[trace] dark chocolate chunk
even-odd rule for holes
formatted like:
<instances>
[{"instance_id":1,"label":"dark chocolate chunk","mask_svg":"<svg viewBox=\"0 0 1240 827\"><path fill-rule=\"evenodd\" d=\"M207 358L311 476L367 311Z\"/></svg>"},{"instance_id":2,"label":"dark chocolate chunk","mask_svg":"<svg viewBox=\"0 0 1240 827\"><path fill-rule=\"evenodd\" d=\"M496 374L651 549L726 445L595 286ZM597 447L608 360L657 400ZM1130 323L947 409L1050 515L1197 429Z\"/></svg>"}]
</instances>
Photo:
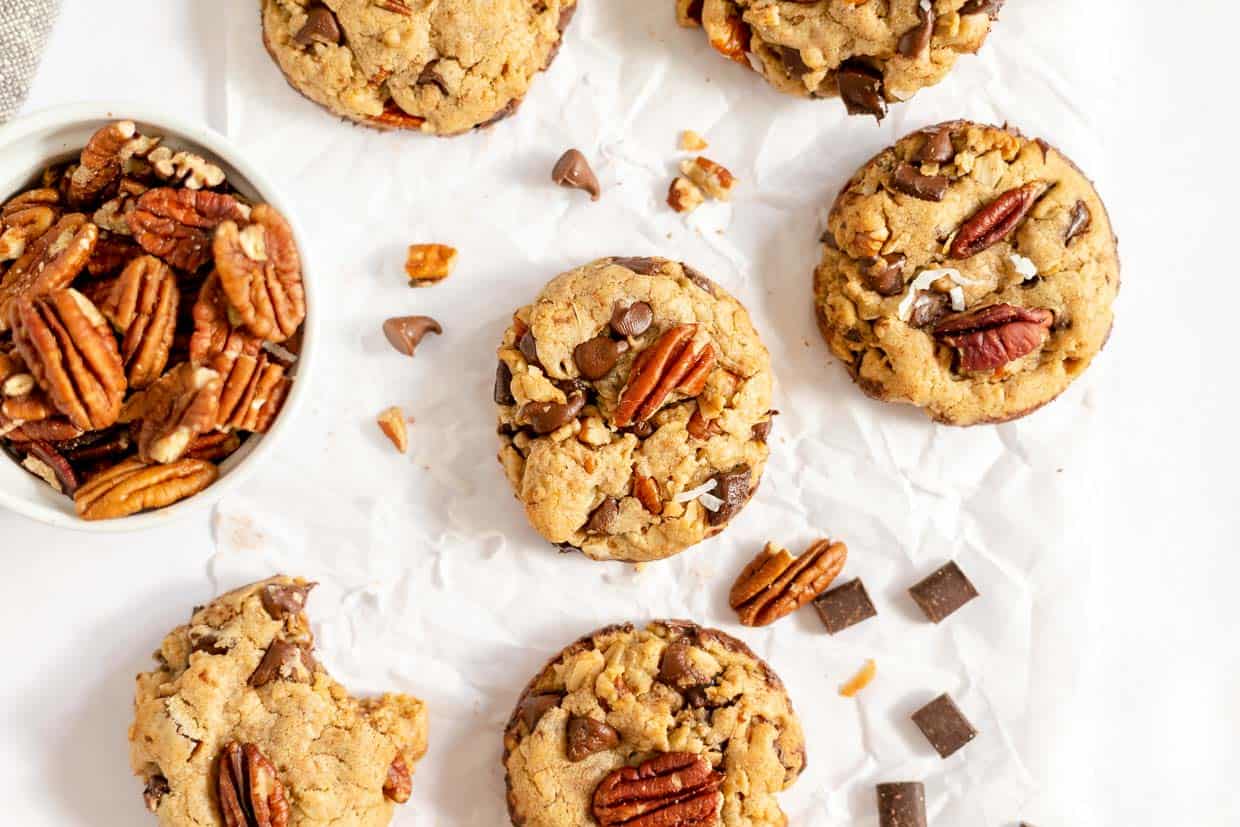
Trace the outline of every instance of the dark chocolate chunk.
<instances>
[{"instance_id":1,"label":"dark chocolate chunk","mask_svg":"<svg viewBox=\"0 0 1240 827\"><path fill-rule=\"evenodd\" d=\"M957 13L962 16L972 14L986 13L992 20L996 18L1005 0L967 0Z\"/></svg>"},{"instance_id":2,"label":"dark chocolate chunk","mask_svg":"<svg viewBox=\"0 0 1240 827\"><path fill-rule=\"evenodd\" d=\"M340 44L342 35L337 21L333 13L324 5L320 3L316 3L308 9L306 22L293 38L298 45L305 47L315 43L331 44Z\"/></svg>"},{"instance_id":3,"label":"dark chocolate chunk","mask_svg":"<svg viewBox=\"0 0 1240 827\"><path fill-rule=\"evenodd\" d=\"M925 806L924 785L920 782L892 782L879 784L876 787L879 822L880 827L928 827Z\"/></svg>"},{"instance_id":4,"label":"dark chocolate chunk","mask_svg":"<svg viewBox=\"0 0 1240 827\"><path fill-rule=\"evenodd\" d=\"M699 671L691 656L692 646L682 642L668 644L662 655L658 677L660 681L681 691L707 684L709 679Z\"/></svg>"},{"instance_id":5,"label":"dark chocolate chunk","mask_svg":"<svg viewBox=\"0 0 1240 827\"><path fill-rule=\"evenodd\" d=\"M516 113L523 99L519 97L511 100L491 117L475 126L474 129L483 129L492 125L498 122L506 119Z\"/></svg>"},{"instance_id":6,"label":"dark chocolate chunk","mask_svg":"<svg viewBox=\"0 0 1240 827\"><path fill-rule=\"evenodd\" d=\"M526 725L527 729L531 732L536 728L538 723L547 711L559 705L562 696L555 693L539 693L541 694L528 695L521 700L519 706L519 714L521 719Z\"/></svg>"},{"instance_id":7,"label":"dark chocolate chunk","mask_svg":"<svg viewBox=\"0 0 1240 827\"><path fill-rule=\"evenodd\" d=\"M813 70L806 63L798 49L782 45L778 45L774 47L778 54L788 76L799 78Z\"/></svg>"},{"instance_id":8,"label":"dark chocolate chunk","mask_svg":"<svg viewBox=\"0 0 1240 827\"><path fill-rule=\"evenodd\" d=\"M913 721L942 758L949 757L976 737L977 731L963 715L949 695L944 693L912 714Z\"/></svg>"},{"instance_id":9,"label":"dark chocolate chunk","mask_svg":"<svg viewBox=\"0 0 1240 827\"><path fill-rule=\"evenodd\" d=\"M625 337L634 337L642 335L650 326L653 316L652 308L648 303L640 301L627 305L616 303L610 321L610 327L617 335Z\"/></svg>"},{"instance_id":10,"label":"dark chocolate chunk","mask_svg":"<svg viewBox=\"0 0 1240 827\"><path fill-rule=\"evenodd\" d=\"M551 175L552 181L561 186L582 190L590 194L592 200L598 201L601 191L600 186L597 178L585 156L578 149L569 149L559 158L553 168Z\"/></svg>"},{"instance_id":11,"label":"dark chocolate chunk","mask_svg":"<svg viewBox=\"0 0 1240 827\"><path fill-rule=\"evenodd\" d=\"M828 633L833 635L843 630L872 617L876 616L877 612L862 582L858 577L826 592L814 599L813 604Z\"/></svg>"},{"instance_id":12,"label":"dark chocolate chunk","mask_svg":"<svg viewBox=\"0 0 1240 827\"><path fill-rule=\"evenodd\" d=\"M910 588L909 593L931 622L939 623L969 601L979 596L976 589L956 563L952 560Z\"/></svg>"},{"instance_id":13,"label":"dark chocolate chunk","mask_svg":"<svg viewBox=\"0 0 1240 827\"><path fill-rule=\"evenodd\" d=\"M877 257L862 260L862 279L867 287L880 295L887 297L897 295L904 291L904 269L907 257L901 253L893 253Z\"/></svg>"},{"instance_id":14,"label":"dark chocolate chunk","mask_svg":"<svg viewBox=\"0 0 1240 827\"><path fill-rule=\"evenodd\" d=\"M901 163L894 172L891 186L898 191L925 201L937 202L942 201L950 182L946 175L926 175L922 173L914 166L908 163Z\"/></svg>"},{"instance_id":15,"label":"dark chocolate chunk","mask_svg":"<svg viewBox=\"0 0 1240 827\"><path fill-rule=\"evenodd\" d=\"M537 352L537 344L532 331L527 329L522 335L518 341L517 345L518 349L525 357L528 363L535 365L540 365Z\"/></svg>"},{"instance_id":16,"label":"dark chocolate chunk","mask_svg":"<svg viewBox=\"0 0 1240 827\"><path fill-rule=\"evenodd\" d=\"M619 514L619 503L615 498L608 497L592 512L585 526L585 532L592 534L609 534Z\"/></svg>"},{"instance_id":17,"label":"dark chocolate chunk","mask_svg":"<svg viewBox=\"0 0 1240 827\"><path fill-rule=\"evenodd\" d=\"M511 370L505 362L500 360L497 365L493 394L494 403L501 405L513 405L516 401L511 392L511 381L512 377Z\"/></svg>"},{"instance_id":18,"label":"dark chocolate chunk","mask_svg":"<svg viewBox=\"0 0 1240 827\"><path fill-rule=\"evenodd\" d=\"M442 326L430 316L412 315L414 316L393 317L384 321L382 328L384 334L390 345L400 353L407 356L413 356L416 348L424 336L428 333L442 334Z\"/></svg>"},{"instance_id":19,"label":"dark chocolate chunk","mask_svg":"<svg viewBox=\"0 0 1240 827\"><path fill-rule=\"evenodd\" d=\"M916 328L923 328L935 324L946 315L950 305L950 299L948 295L933 291L923 290L918 292L913 302L909 324Z\"/></svg>"},{"instance_id":20,"label":"dark chocolate chunk","mask_svg":"<svg viewBox=\"0 0 1240 827\"><path fill-rule=\"evenodd\" d=\"M435 58L426 64L420 73L415 83L416 86L431 85L436 86L446 98L450 93L445 80L438 70L439 59Z\"/></svg>"},{"instance_id":21,"label":"dark chocolate chunk","mask_svg":"<svg viewBox=\"0 0 1240 827\"><path fill-rule=\"evenodd\" d=\"M572 716L568 723L566 733L566 754L570 761L577 762L595 753L613 748L619 744L619 733L606 723L586 717Z\"/></svg>"},{"instance_id":22,"label":"dark chocolate chunk","mask_svg":"<svg viewBox=\"0 0 1240 827\"><path fill-rule=\"evenodd\" d=\"M249 679L249 684L253 687L258 688L274 681L285 681L303 683L311 683L315 664L310 652L304 645L276 638L269 646L262 660Z\"/></svg>"},{"instance_id":23,"label":"dark chocolate chunk","mask_svg":"<svg viewBox=\"0 0 1240 827\"><path fill-rule=\"evenodd\" d=\"M597 380L606 376L615 366L621 354L628 350L628 342L624 340L615 340L607 336L598 336L577 345L573 352L573 360L583 377L590 380Z\"/></svg>"},{"instance_id":24,"label":"dark chocolate chunk","mask_svg":"<svg viewBox=\"0 0 1240 827\"><path fill-rule=\"evenodd\" d=\"M157 813L159 805L162 799L170 790L170 786L166 777L161 774L156 774L149 778L145 787L143 797L146 808L152 813Z\"/></svg>"},{"instance_id":25,"label":"dark chocolate chunk","mask_svg":"<svg viewBox=\"0 0 1240 827\"><path fill-rule=\"evenodd\" d=\"M581 393L573 393L562 403L547 401L526 403L522 408L520 414L538 434L550 433L575 419L585 405L585 396Z\"/></svg>"},{"instance_id":26,"label":"dark chocolate chunk","mask_svg":"<svg viewBox=\"0 0 1240 827\"><path fill-rule=\"evenodd\" d=\"M1079 199L1073 207L1070 217L1069 223L1064 235L1064 246L1070 245L1074 239L1090 227L1092 220L1092 215L1087 205Z\"/></svg>"},{"instance_id":27,"label":"dark chocolate chunk","mask_svg":"<svg viewBox=\"0 0 1240 827\"><path fill-rule=\"evenodd\" d=\"M919 3L917 8L918 22L914 27L903 34L898 42L897 51L903 56L911 58L919 57L928 51L934 26L934 16L928 1Z\"/></svg>"},{"instance_id":28,"label":"dark chocolate chunk","mask_svg":"<svg viewBox=\"0 0 1240 827\"><path fill-rule=\"evenodd\" d=\"M750 495L750 469L748 465L741 465L726 472L721 472L715 475L716 485L709 493L724 501L716 511L707 510L707 521L710 526L717 526L725 524L745 505Z\"/></svg>"},{"instance_id":29,"label":"dark chocolate chunk","mask_svg":"<svg viewBox=\"0 0 1240 827\"><path fill-rule=\"evenodd\" d=\"M714 282L699 271L688 265L682 263L682 268L686 276L698 287L712 296L716 296L716 288Z\"/></svg>"},{"instance_id":30,"label":"dark chocolate chunk","mask_svg":"<svg viewBox=\"0 0 1240 827\"><path fill-rule=\"evenodd\" d=\"M260 593L260 599L264 608L273 619L282 620L290 615L299 613L304 610L308 594L318 583L311 582L303 584L266 584Z\"/></svg>"},{"instance_id":31,"label":"dark chocolate chunk","mask_svg":"<svg viewBox=\"0 0 1240 827\"><path fill-rule=\"evenodd\" d=\"M951 161L956 154L951 139L951 129L947 127L942 127L930 133L914 159L920 163L946 163Z\"/></svg>"},{"instance_id":32,"label":"dark chocolate chunk","mask_svg":"<svg viewBox=\"0 0 1240 827\"><path fill-rule=\"evenodd\" d=\"M774 417L778 415L779 411L772 409L767 412L768 419L767 419L752 426L751 433L753 439L759 442L766 443L768 439L773 423Z\"/></svg>"},{"instance_id":33,"label":"dark chocolate chunk","mask_svg":"<svg viewBox=\"0 0 1240 827\"><path fill-rule=\"evenodd\" d=\"M885 117L887 106L884 97L884 87L882 73L858 59L849 59L842 64L837 73L837 81L839 92L849 114L872 114L879 122Z\"/></svg>"},{"instance_id":34,"label":"dark chocolate chunk","mask_svg":"<svg viewBox=\"0 0 1240 827\"><path fill-rule=\"evenodd\" d=\"M611 257L612 263L626 268L640 275L650 275L656 273L658 262L656 259L649 257Z\"/></svg>"}]
</instances>

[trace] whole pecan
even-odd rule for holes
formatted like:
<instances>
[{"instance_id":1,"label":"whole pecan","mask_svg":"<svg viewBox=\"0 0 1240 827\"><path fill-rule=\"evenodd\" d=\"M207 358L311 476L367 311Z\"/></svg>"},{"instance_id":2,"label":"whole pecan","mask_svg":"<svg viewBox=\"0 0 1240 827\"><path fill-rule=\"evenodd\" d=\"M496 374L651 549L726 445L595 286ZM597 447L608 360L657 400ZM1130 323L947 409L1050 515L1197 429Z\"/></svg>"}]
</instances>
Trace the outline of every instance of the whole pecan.
<instances>
[{"instance_id":1,"label":"whole pecan","mask_svg":"<svg viewBox=\"0 0 1240 827\"><path fill-rule=\"evenodd\" d=\"M125 365L129 386L134 389L144 388L156 380L166 368L176 326L179 298L175 276L167 265L152 256L144 255L130 262L115 281L100 307L101 312L122 334L121 354Z\"/></svg>"},{"instance_id":2,"label":"whole pecan","mask_svg":"<svg viewBox=\"0 0 1240 827\"><path fill-rule=\"evenodd\" d=\"M821 539L811 544L799 557L794 557L786 550L768 542L761 553L745 567L733 585L729 597L729 604L737 613L741 624L749 626L765 626L789 614L826 590L843 568L847 555L847 547L842 543Z\"/></svg>"},{"instance_id":3,"label":"whole pecan","mask_svg":"<svg viewBox=\"0 0 1240 827\"><path fill-rule=\"evenodd\" d=\"M290 807L284 787L278 778L274 766L255 744L232 741L224 745L217 768L216 788L224 827L287 827L290 816Z\"/></svg>"},{"instance_id":4,"label":"whole pecan","mask_svg":"<svg viewBox=\"0 0 1240 827\"><path fill-rule=\"evenodd\" d=\"M119 422L140 422L137 438L140 458L148 462L170 463L185 455L196 437L216 426L222 385L220 375L213 370L184 362L169 371L148 387L130 397L121 410Z\"/></svg>"},{"instance_id":5,"label":"whole pecan","mask_svg":"<svg viewBox=\"0 0 1240 827\"><path fill-rule=\"evenodd\" d=\"M265 351L256 357L245 353L226 352L215 355L208 365L223 378L219 405L217 427L242 431L266 432L281 408L292 382L285 376L284 367L269 360Z\"/></svg>"},{"instance_id":6,"label":"whole pecan","mask_svg":"<svg viewBox=\"0 0 1240 827\"><path fill-rule=\"evenodd\" d=\"M212 271L202 286L192 307L193 332L189 344L190 360L197 364L207 364L220 353L245 354L257 358L261 349L261 339L241 328L234 327L230 320L229 304L217 272Z\"/></svg>"},{"instance_id":7,"label":"whole pecan","mask_svg":"<svg viewBox=\"0 0 1240 827\"><path fill-rule=\"evenodd\" d=\"M720 790L724 775L714 770L704 757L684 752L661 753L636 767L622 767L607 775L595 790L592 800L592 811L598 823L604 827L627 824L631 827L705 827L717 824L722 798Z\"/></svg>"},{"instance_id":8,"label":"whole pecan","mask_svg":"<svg viewBox=\"0 0 1240 827\"><path fill-rule=\"evenodd\" d=\"M1004 192L964 222L950 245L949 254L952 258L963 259L976 255L1007 237L1020 223L1047 188L1042 181L1033 181Z\"/></svg>"},{"instance_id":9,"label":"whole pecan","mask_svg":"<svg viewBox=\"0 0 1240 827\"><path fill-rule=\"evenodd\" d=\"M979 371L994 370L1039 348L1045 342L1055 315L1046 308L1028 308L1002 303L951 316L939 322L934 329L935 336L960 351L959 368L966 371Z\"/></svg>"},{"instance_id":10,"label":"whole pecan","mask_svg":"<svg viewBox=\"0 0 1240 827\"><path fill-rule=\"evenodd\" d=\"M145 510L162 508L193 495L209 486L219 475L218 467L210 463L188 458L166 465L149 465L133 457L94 476L79 488L74 498L78 515L87 520L113 519L131 515Z\"/></svg>"},{"instance_id":11,"label":"whole pecan","mask_svg":"<svg viewBox=\"0 0 1240 827\"><path fill-rule=\"evenodd\" d=\"M294 334L305 318L306 308L300 260L291 228L282 215L269 205L261 204L252 209L249 223L242 227L232 220L223 221L216 230L212 246L220 281L231 305L236 311L245 327L256 336L276 342L284 341Z\"/></svg>"},{"instance_id":12,"label":"whole pecan","mask_svg":"<svg viewBox=\"0 0 1240 827\"><path fill-rule=\"evenodd\" d=\"M143 253L142 248L127 237L101 231L93 252L86 265L86 271L93 277L105 276L122 270L129 262Z\"/></svg>"},{"instance_id":13,"label":"whole pecan","mask_svg":"<svg viewBox=\"0 0 1240 827\"><path fill-rule=\"evenodd\" d=\"M647 420L662 406L672 392L688 397L694 397L701 393L715 361L715 348L711 342L696 342L697 324L683 324L665 331L655 343L640 353L633 361L627 382L619 397L612 419L614 425L619 428Z\"/></svg>"},{"instance_id":14,"label":"whole pecan","mask_svg":"<svg viewBox=\"0 0 1240 827\"><path fill-rule=\"evenodd\" d=\"M120 176L123 162L123 150L136 133L136 127L133 121L118 121L106 125L97 130L87 142L81 153L79 162L69 179L68 197L71 204L80 205L92 202Z\"/></svg>"},{"instance_id":15,"label":"whole pecan","mask_svg":"<svg viewBox=\"0 0 1240 827\"><path fill-rule=\"evenodd\" d=\"M0 210L0 262L21 257L28 243L44 234L59 217L59 194L55 189L41 188L21 193L6 202Z\"/></svg>"},{"instance_id":16,"label":"whole pecan","mask_svg":"<svg viewBox=\"0 0 1240 827\"><path fill-rule=\"evenodd\" d=\"M412 782L410 771L402 756L398 754L389 766L386 778L382 790L385 797L394 802L400 804L406 803L410 799Z\"/></svg>"},{"instance_id":17,"label":"whole pecan","mask_svg":"<svg viewBox=\"0 0 1240 827\"><path fill-rule=\"evenodd\" d=\"M211 233L223 221L240 221L249 218L250 209L229 195L206 190L177 189L163 187L150 190L140 196L128 222L136 240L146 252L158 257L177 269L195 272L209 260L211 253Z\"/></svg>"},{"instance_id":18,"label":"whole pecan","mask_svg":"<svg viewBox=\"0 0 1240 827\"><path fill-rule=\"evenodd\" d=\"M36 381L56 406L75 425L84 430L95 430L107 427L116 421L127 386L123 367L115 340L103 316L91 302L75 290L55 290L42 298L19 300L12 305L10 316L14 342Z\"/></svg>"},{"instance_id":19,"label":"whole pecan","mask_svg":"<svg viewBox=\"0 0 1240 827\"><path fill-rule=\"evenodd\" d=\"M78 212L64 216L33 242L26 245L25 251L5 274L0 286L0 330L8 329L8 319L13 302L20 298L35 298L56 289L67 287L86 265L98 240L98 228Z\"/></svg>"}]
</instances>

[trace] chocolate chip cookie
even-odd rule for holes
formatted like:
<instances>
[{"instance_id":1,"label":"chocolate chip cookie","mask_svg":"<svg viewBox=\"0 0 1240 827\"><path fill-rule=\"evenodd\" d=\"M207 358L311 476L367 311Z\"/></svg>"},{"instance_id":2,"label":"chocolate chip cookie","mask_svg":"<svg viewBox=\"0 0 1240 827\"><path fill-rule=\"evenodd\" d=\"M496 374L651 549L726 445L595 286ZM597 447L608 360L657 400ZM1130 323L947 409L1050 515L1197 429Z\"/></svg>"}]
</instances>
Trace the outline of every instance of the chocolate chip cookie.
<instances>
[{"instance_id":1,"label":"chocolate chip cookie","mask_svg":"<svg viewBox=\"0 0 1240 827\"><path fill-rule=\"evenodd\" d=\"M334 0L262 0L263 43L294 88L337 115L370 126L387 129L409 129L449 136L496 122L514 113L536 75L552 63L577 0Z\"/></svg>"},{"instance_id":2,"label":"chocolate chip cookie","mask_svg":"<svg viewBox=\"0 0 1240 827\"><path fill-rule=\"evenodd\" d=\"M525 827L577 827L584 824L719 825L724 827L781 827L788 822L775 795L792 785L806 765L803 731L780 679L741 642L721 632L682 621L656 621L642 630L628 624L603 628L565 648L525 687L504 733L504 761L511 823Z\"/></svg>"},{"instance_id":3,"label":"chocolate chip cookie","mask_svg":"<svg viewBox=\"0 0 1240 827\"><path fill-rule=\"evenodd\" d=\"M889 102L906 100L919 90L943 80L960 54L976 52L983 44L1003 0L676 0L677 16L681 25L703 27L712 47L724 55L755 70L780 91L805 97L841 97L850 114L870 114L881 120Z\"/></svg>"},{"instance_id":4,"label":"chocolate chip cookie","mask_svg":"<svg viewBox=\"0 0 1240 827\"><path fill-rule=\"evenodd\" d=\"M600 559L641 561L665 558L723 530L756 491L768 454L766 440L770 427L771 361L745 310L733 297L690 266L658 258L603 258L555 277L532 304L517 310L501 344L494 392L502 444L499 459L532 525L551 543Z\"/></svg>"},{"instance_id":5,"label":"chocolate chip cookie","mask_svg":"<svg viewBox=\"0 0 1240 827\"><path fill-rule=\"evenodd\" d=\"M394 805L410 798L412 770L427 748L427 723L423 702L406 695L390 694L371 700L353 699L313 658L313 637L303 610L312 582L280 576L235 590L194 611L189 623L172 630L155 654L159 667L136 677L135 718L129 733L132 768L145 782L145 803L165 827L201 827L207 825L282 827L379 827L390 822Z\"/></svg>"},{"instance_id":6,"label":"chocolate chip cookie","mask_svg":"<svg viewBox=\"0 0 1240 827\"><path fill-rule=\"evenodd\" d=\"M934 420L955 425L1002 422L1023 416L1055 398L1086 369L1107 340L1113 321L1112 304L1121 283L1117 244L1104 206L1092 184L1072 162L1044 141L1024 137L1016 131L958 121L913 132L871 160L847 184L830 210L822 260L815 273L814 290L820 329L862 391L876 398L921 405Z\"/></svg>"}]
</instances>

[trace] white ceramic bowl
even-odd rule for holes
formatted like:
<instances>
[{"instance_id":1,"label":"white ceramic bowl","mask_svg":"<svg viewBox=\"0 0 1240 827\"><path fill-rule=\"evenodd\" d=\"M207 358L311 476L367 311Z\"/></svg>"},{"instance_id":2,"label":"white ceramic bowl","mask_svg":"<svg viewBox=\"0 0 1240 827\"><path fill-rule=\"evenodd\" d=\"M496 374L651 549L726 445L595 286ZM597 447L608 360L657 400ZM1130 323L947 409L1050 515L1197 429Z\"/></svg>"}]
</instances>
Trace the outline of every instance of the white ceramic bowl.
<instances>
[{"instance_id":1,"label":"white ceramic bowl","mask_svg":"<svg viewBox=\"0 0 1240 827\"><path fill-rule=\"evenodd\" d=\"M29 115L0 128L0 202L32 184L47 165L77 155L92 133L105 123L122 119L135 120L141 133L163 136L170 145L198 152L224 169L231 184L252 201L270 203L290 221L301 252L307 308L301 353L295 368L296 378L280 414L267 435L252 435L245 444L222 464L220 478L201 493L166 508L115 520L87 521L77 517L72 500L50 488L6 456L0 456L0 505L33 519L60 527L91 532L121 532L160 526L209 507L233 490L272 456L307 398L308 380L312 378L316 345L317 308L313 262L309 260L306 238L293 209L266 175L249 163L239 149L221 135L203 125L191 123L137 106L88 103L56 107Z\"/></svg>"}]
</instances>

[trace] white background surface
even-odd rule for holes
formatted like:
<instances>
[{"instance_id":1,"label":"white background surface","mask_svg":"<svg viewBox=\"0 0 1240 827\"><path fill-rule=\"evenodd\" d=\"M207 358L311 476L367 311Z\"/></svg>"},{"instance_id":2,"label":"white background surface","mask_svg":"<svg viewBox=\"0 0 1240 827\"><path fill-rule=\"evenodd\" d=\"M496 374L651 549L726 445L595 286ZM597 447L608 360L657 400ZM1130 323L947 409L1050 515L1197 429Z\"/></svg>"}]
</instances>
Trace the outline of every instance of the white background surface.
<instances>
[{"instance_id":1,"label":"white background surface","mask_svg":"<svg viewBox=\"0 0 1240 827\"><path fill-rule=\"evenodd\" d=\"M517 119L456 141L379 135L335 124L291 93L260 50L251 0L212 3L67 0L26 110L84 99L128 99L207 122L264 158L312 228L302 247L330 264L328 335L313 405L271 466L212 517L141 535L97 538L55 531L0 514L8 567L0 586L0 649L5 655L0 795L13 822L31 825L150 823L126 760L132 681L163 633L214 592L280 568L324 581L311 603L325 663L357 691L413 690L432 705L432 747L396 824L503 824L497 731L522 683L554 649L601 622L673 614L736 630L723 598L737 565L773 533L797 549L820 530L845 538L883 613L850 637L826 638L808 613L743 636L785 676L810 733L810 768L785 800L796 824L870 826L874 773L927 777L934 825L1232 825L1240 823L1240 667L1234 585L1240 577L1234 358L1236 160L1231 150L1235 12L1219 0L1175 4L1011 0L988 46L939 87L896 109L881 129L830 104L786 100L709 53L698 36L674 29L668 1L587 0L552 71L538 82ZM1120 236L1125 279L1114 337L1084 381L1056 405L1016 426L958 431L934 428L911 413L858 398L814 332L807 299L815 213L859 163L903 132L953 115L1015 123L1065 149L1096 179ZM692 261L752 308L780 376L772 466L759 498L721 541L641 573L552 554L525 525L493 461L489 388L493 348L508 313L553 274L581 260L608 254L661 253ZM706 132L711 152L742 178L735 208L701 220L731 223L723 236L686 227L657 205L683 127ZM986 596L936 631L914 623L900 590L946 557L958 555ZM951 689L984 734L949 763L929 756L902 718L933 690ZM453 242L462 258L450 283L414 294L402 286L402 247L415 240ZM552 160L570 143L588 151L608 191L598 206L543 183ZM377 329L383 316L410 311L436 315L448 330L407 363L386 350ZM397 457L376 433L374 413L396 402L416 417L409 457ZM855 708L836 696L835 687L868 656L879 659L879 680Z\"/></svg>"}]
</instances>

